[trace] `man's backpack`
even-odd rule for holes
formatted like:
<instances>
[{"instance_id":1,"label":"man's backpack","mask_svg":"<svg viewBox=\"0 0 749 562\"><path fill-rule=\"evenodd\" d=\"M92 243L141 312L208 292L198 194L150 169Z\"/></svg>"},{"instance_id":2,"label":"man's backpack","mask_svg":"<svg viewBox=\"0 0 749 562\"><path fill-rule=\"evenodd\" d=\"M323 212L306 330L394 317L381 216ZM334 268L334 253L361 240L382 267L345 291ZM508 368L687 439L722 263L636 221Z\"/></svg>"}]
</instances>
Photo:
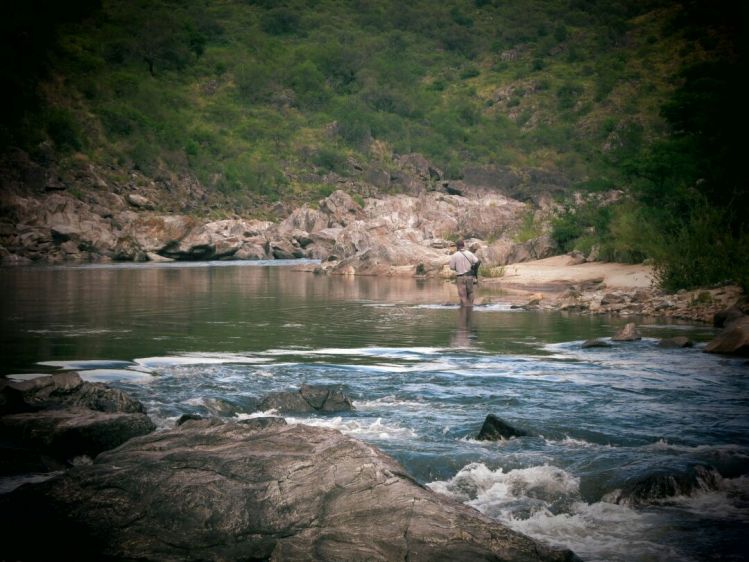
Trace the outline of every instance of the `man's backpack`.
<instances>
[{"instance_id":1,"label":"man's backpack","mask_svg":"<svg viewBox=\"0 0 749 562\"><path fill-rule=\"evenodd\" d=\"M479 259L474 263L470 263L470 261L467 257L463 252L461 252L466 260L469 261L471 269L470 270L467 274L471 275L475 278L476 282L478 279L479 271L479 267L481 263Z\"/></svg>"}]
</instances>

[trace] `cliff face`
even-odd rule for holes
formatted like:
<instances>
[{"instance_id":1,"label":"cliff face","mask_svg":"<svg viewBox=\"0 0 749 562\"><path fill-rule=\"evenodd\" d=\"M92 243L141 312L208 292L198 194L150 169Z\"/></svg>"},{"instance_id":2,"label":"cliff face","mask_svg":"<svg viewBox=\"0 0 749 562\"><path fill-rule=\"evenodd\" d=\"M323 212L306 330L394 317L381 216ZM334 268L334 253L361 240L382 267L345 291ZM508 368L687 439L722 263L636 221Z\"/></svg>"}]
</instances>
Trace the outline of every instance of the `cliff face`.
<instances>
[{"instance_id":1,"label":"cliff face","mask_svg":"<svg viewBox=\"0 0 749 562\"><path fill-rule=\"evenodd\" d=\"M416 274L439 274L447 260L451 240L461 236L470 239L486 265L496 265L548 256L555 251L547 236L521 245L512 240L520 223L529 212L542 212L532 203L523 203L506 194L520 190L536 176L492 168L474 170L465 181L448 181L420 155L406 155L399 170L378 175L387 176L386 189L394 185L406 193L384 194L385 189L368 182L366 174L357 182L343 182L330 178L341 188L315 205L306 204L292 210L278 204L276 211L281 215L273 221L239 217L217 220L206 218L210 206L198 182L175 182L159 185L134 175L117 183L105 181L92 165L82 166L80 174L63 177L17 156L12 171L3 175L3 189L0 201L0 255L3 264L234 259L318 259L335 274ZM200 212L186 214L191 208Z\"/></svg>"}]
</instances>

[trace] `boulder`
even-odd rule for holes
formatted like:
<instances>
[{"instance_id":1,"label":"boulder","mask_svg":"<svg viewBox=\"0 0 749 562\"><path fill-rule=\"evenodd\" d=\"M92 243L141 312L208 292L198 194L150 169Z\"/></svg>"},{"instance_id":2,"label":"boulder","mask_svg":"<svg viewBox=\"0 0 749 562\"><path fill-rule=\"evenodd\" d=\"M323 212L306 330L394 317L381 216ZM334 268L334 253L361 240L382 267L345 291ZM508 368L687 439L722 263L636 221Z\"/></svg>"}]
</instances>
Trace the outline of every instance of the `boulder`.
<instances>
[{"instance_id":1,"label":"boulder","mask_svg":"<svg viewBox=\"0 0 749 562\"><path fill-rule=\"evenodd\" d=\"M179 240L171 243L161 252L169 257L180 260L231 259L241 250L245 247L250 237L255 237L259 226L262 230L262 223L246 221L238 219L227 219L207 223L195 227Z\"/></svg>"},{"instance_id":2,"label":"boulder","mask_svg":"<svg viewBox=\"0 0 749 562\"><path fill-rule=\"evenodd\" d=\"M638 331L635 323L630 322L625 325L617 334L612 337L612 341L636 341L642 339L642 337Z\"/></svg>"},{"instance_id":3,"label":"boulder","mask_svg":"<svg viewBox=\"0 0 749 562\"><path fill-rule=\"evenodd\" d=\"M344 227L357 220L363 219L365 215L361 206L348 194L340 190L338 190L319 202L319 210L330 217L329 223L322 228L339 226ZM312 229L307 228L306 230L312 232Z\"/></svg>"},{"instance_id":4,"label":"boulder","mask_svg":"<svg viewBox=\"0 0 749 562\"><path fill-rule=\"evenodd\" d=\"M129 193L126 197L127 202L136 208L151 209L154 207L147 197L133 193Z\"/></svg>"},{"instance_id":5,"label":"boulder","mask_svg":"<svg viewBox=\"0 0 749 562\"><path fill-rule=\"evenodd\" d=\"M69 460L81 455L94 456L103 451L115 448L133 437L148 434L157 428L146 414L95 411L81 408L60 410L48 410L13 414L0 417L0 440L5 445L39 452L63 460Z\"/></svg>"},{"instance_id":6,"label":"boulder","mask_svg":"<svg viewBox=\"0 0 749 562\"><path fill-rule=\"evenodd\" d=\"M602 297L601 301L601 305L607 306L614 304L622 304L626 302L626 298L622 294L618 293L607 293Z\"/></svg>"},{"instance_id":7,"label":"boulder","mask_svg":"<svg viewBox=\"0 0 749 562\"><path fill-rule=\"evenodd\" d=\"M579 561L571 551L552 548L511 530L468 507L417 484L397 462L375 448L333 430L257 419L244 423L223 423L213 420L191 421L173 429L134 439L117 449L98 456L91 465L78 466L47 482L24 486L0 497L0 524L4 531L3 555L9 559L57 559L60 552L74 552L79 560L407 560L460 560Z\"/></svg>"},{"instance_id":8,"label":"boulder","mask_svg":"<svg viewBox=\"0 0 749 562\"><path fill-rule=\"evenodd\" d=\"M723 328L728 324L744 316L744 312L738 307L734 305L734 306L715 313L713 320L714 327L719 328Z\"/></svg>"},{"instance_id":9,"label":"boulder","mask_svg":"<svg viewBox=\"0 0 749 562\"><path fill-rule=\"evenodd\" d=\"M493 414L488 414L476 439L481 440L493 441L509 439L513 437L527 436L527 432L514 428Z\"/></svg>"},{"instance_id":10,"label":"boulder","mask_svg":"<svg viewBox=\"0 0 749 562\"><path fill-rule=\"evenodd\" d=\"M132 437L149 433L155 429L155 425L146 415L143 405L119 390L108 388L104 384L84 382L76 372L69 372L18 382L0 380L0 438L4 455L15 451L25 451L24 455L42 460L46 455L62 461L82 455L94 456L100 452L120 445Z\"/></svg>"},{"instance_id":11,"label":"boulder","mask_svg":"<svg viewBox=\"0 0 749 562\"><path fill-rule=\"evenodd\" d=\"M321 210L311 208L306 205L295 210L275 228L270 229L278 232L277 236L282 237L286 233L298 230L311 233L320 231L329 227L331 222L336 220L329 215Z\"/></svg>"},{"instance_id":12,"label":"boulder","mask_svg":"<svg viewBox=\"0 0 749 562\"><path fill-rule=\"evenodd\" d=\"M176 261L172 258L165 257L155 253L151 252L147 252L146 255L148 261L155 263L166 263L173 262Z\"/></svg>"},{"instance_id":13,"label":"boulder","mask_svg":"<svg viewBox=\"0 0 749 562\"><path fill-rule=\"evenodd\" d=\"M716 353L736 355L749 356L749 316L743 316L727 324L726 328L716 337L706 345L704 351L710 353Z\"/></svg>"},{"instance_id":14,"label":"boulder","mask_svg":"<svg viewBox=\"0 0 749 562\"><path fill-rule=\"evenodd\" d=\"M672 469L660 469L649 474L633 477L624 482L622 487L606 495L603 500L612 503L630 505L648 505L660 502L679 496L689 496L697 492L707 492L719 489L721 477L714 468L701 465L693 465L684 468Z\"/></svg>"},{"instance_id":15,"label":"boulder","mask_svg":"<svg viewBox=\"0 0 749 562\"><path fill-rule=\"evenodd\" d=\"M253 245L245 244L234 254L234 258L238 260L264 260L268 258L264 247L259 245Z\"/></svg>"},{"instance_id":16,"label":"boulder","mask_svg":"<svg viewBox=\"0 0 749 562\"><path fill-rule=\"evenodd\" d=\"M355 409L351 400L343 391L340 386L333 386L311 385L303 384L299 390L278 392L272 393L263 398L258 406L258 410L262 411L275 410L280 413L285 412L305 413L312 412L322 412L326 413L342 411L351 411Z\"/></svg>"},{"instance_id":17,"label":"boulder","mask_svg":"<svg viewBox=\"0 0 749 562\"><path fill-rule=\"evenodd\" d=\"M103 412L140 413L145 413L144 406L120 390L110 388L100 383L84 382L76 372L68 372L46 377L40 377L21 382L12 382L6 379L0 379L0 415L28 412L34 412L47 409L82 408Z\"/></svg>"},{"instance_id":18,"label":"boulder","mask_svg":"<svg viewBox=\"0 0 749 562\"><path fill-rule=\"evenodd\" d=\"M178 246L181 240L186 237L197 224L194 218L182 215L154 216L124 212L116 215L116 220L123 225L123 232L121 238L130 238L138 249L144 252L151 252L170 257L168 251Z\"/></svg>"},{"instance_id":19,"label":"boulder","mask_svg":"<svg viewBox=\"0 0 749 562\"><path fill-rule=\"evenodd\" d=\"M199 421L205 419L204 417L199 414L191 413L187 413L181 415L178 419L175 424L176 426L180 426L188 422L193 421Z\"/></svg>"},{"instance_id":20,"label":"boulder","mask_svg":"<svg viewBox=\"0 0 749 562\"><path fill-rule=\"evenodd\" d=\"M296 259L305 257L304 250L290 241L286 240L273 240L269 246L269 254L272 255L274 259Z\"/></svg>"},{"instance_id":21,"label":"boulder","mask_svg":"<svg viewBox=\"0 0 749 562\"><path fill-rule=\"evenodd\" d=\"M689 347L693 347L694 342L685 336L675 336L677 337L666 338L659 340L658 347L667 349L684 348Z\"/></svg>"}]
</instances>

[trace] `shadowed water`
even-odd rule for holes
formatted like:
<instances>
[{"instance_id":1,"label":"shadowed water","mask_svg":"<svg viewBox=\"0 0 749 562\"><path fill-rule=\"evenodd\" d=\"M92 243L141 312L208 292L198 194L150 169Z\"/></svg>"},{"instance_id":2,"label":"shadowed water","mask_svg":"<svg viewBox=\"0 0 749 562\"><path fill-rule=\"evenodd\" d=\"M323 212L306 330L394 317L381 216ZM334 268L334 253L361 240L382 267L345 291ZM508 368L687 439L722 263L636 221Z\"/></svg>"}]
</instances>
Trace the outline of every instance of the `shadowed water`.
<instances>
[{"instance_id":1,"label":"shadowed water","mask_svg":"<svg viewBox=\"0 0 749 562\"><path fill-rule=\"evenodd\" d=\"M214 413L241 418L255 415L254 402L268 392L299 387L301 383L342 384L354 400L356 411L344 415L287 417L287 421L332 427L374 444L397 458L420 481L534 537L571 548L586 560L742 560L749 521L749 420L746 361L704 354L700 346L715 333L711 328L638 319L644 340L583 351L582 340L612 335L626 320L511 310L501 294L480 293L496 304L458 310L454 286L441 282L359 277L325 277L281 267L227 264L183 266L0 269L3 374L18 377L75 368L88 380L109 382L144 402L158 425L169 428L183 412ZM654 473L681 474L698 467L699 478L675 495L627 500L627 484ZM496 443L474 440L488 412L528 432L529 436ZM699 342L694 349L662 350L656 347L657 338L683 333Z\"/></svg>"}]
</instances>

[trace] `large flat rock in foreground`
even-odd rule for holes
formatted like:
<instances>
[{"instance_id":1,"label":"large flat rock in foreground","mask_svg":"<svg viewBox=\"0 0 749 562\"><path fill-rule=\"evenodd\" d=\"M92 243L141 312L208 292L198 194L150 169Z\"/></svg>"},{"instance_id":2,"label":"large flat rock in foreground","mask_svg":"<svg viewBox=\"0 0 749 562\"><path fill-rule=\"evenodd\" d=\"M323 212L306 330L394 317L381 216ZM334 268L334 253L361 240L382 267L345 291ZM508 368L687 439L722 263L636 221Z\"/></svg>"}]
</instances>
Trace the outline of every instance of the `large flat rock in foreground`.
<instances>
[{"instance_id":1,"label":"large flat rock in foreground","mask_svg":"<svg viewBox=\"0 0 749 562\"><path fill-rule=\"evenodd\" d=\"M66 551L78 559L165 560L547 560L578 560L570 551L553 550L415 482L397 462L375 448L331 430L300 425L287 425L279 418L260 418L238 423L224 423L211 420L188 421L176 429L134 438L117 449L98 456L92 465L77 467L43 484L27 485L0 499L0 524L4 531L3 555L11 559L54 559Z\"/></svg>"}]
</instances>

